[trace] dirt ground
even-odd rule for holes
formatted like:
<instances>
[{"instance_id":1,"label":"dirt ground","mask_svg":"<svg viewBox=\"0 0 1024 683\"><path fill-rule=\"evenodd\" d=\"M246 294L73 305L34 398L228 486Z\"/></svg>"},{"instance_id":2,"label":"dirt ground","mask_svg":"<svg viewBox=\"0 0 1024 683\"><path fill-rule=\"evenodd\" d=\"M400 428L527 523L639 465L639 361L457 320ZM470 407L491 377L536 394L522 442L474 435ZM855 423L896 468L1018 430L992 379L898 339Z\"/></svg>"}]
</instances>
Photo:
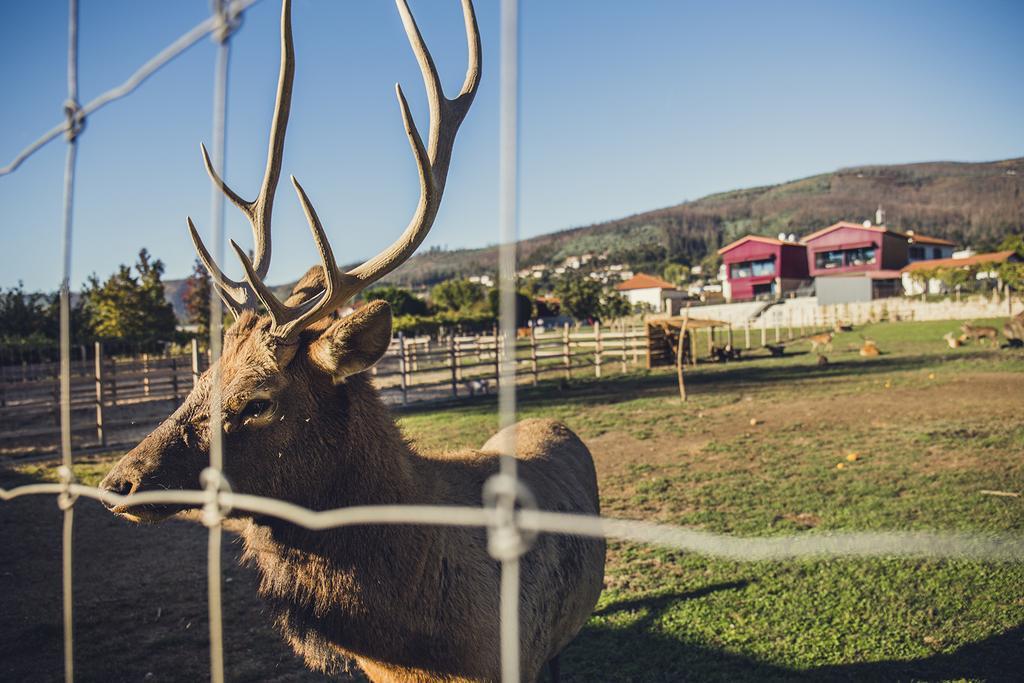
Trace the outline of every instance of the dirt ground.
<instances>
[{"instance_id":1,"label":"dirt ground","mask_svg":"<svg viewBox=\"0 0 1024 683\"><path fill-rule=\"evenodd\" d=\"M97 502L84 499L75 505L74 570L75 646L76 678L81 681L192 681L208 678L208 647L205 556L207 533L194 519L175 519L158 526L134 526L105 512ZM61 597L61 515L52 496L28 496L4 504L0 517L0 681L54 681L63 679ZM684 446L697 452L712 436L749 431L751 418L772 429L819 420L826 415L838 425L852 421L881 425L922 415L952 417L982 413L1018 422L1024 398L1024 385L1016 375L984 373L977 376L961 375L942 383L900 386L885 392L812 395L784 404L739 399L707 410L708 438L697 437ZM256 596L254 570L237 565L240 546L236 535L225 532L223 548L225 657L228 679L234 681L319 681L327 678L308 671L274 631L270 617ZM602 478L619 473L631 462L646 462L680 452L681 445L671 435L641 440L614 430L589 440ZM0 469L0 484L7 487L29 482L25 476Z\"/></svg>"}]
</instances>

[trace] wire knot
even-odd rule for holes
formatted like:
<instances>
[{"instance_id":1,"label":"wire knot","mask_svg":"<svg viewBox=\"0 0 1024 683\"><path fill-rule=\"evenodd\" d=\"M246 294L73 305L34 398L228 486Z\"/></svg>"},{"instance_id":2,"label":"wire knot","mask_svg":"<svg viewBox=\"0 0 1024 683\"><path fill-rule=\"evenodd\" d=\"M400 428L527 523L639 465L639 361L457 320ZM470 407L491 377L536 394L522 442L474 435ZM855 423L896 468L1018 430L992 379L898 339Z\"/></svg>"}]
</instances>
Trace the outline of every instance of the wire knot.
<instances>
[{"instance_id":1,"label":"wire knot","mask_svg":"<svg viewBox=\"0 0 1024 683\"><path fill-rule=\"evenodd\" d=\"M211 33L215 42L222 43L229 39L231 35L241 27L242 23L242 11L237 7L235 2L228 0L212 0L212 10L217 20L217 24Z\"/></svg>"},{"instance_id":2,"label":"wire knot","mask_svg":"<svg viewBox=\"0 0 1024 683\"><path fill-rule=\"evenodd\" d=\"M523 530L518 524L519 518L517 510L526 509L536 509L536 501L531 491L519 479L507 474L499 473L490 477L485 483L483 494L485 506L495 510L495 523L488 527L488 552L495 559L501 561L513 560L528 552L536 537L536 532Z\"/></svg>"},{"instance_id":3,"label":"wire knot","mask_svg":"<svg viewBox=\"0 0 1024 683\"><path fill-rule=\"evenodd\" d=\"M220 470L208 467L200 473L200 482L206 494L206 498L203 506L202 521L205 526L209 527L218 526L230 511L230 507L221 505L220 496L222 492L230 493L231 489L229 483Z\"/></svg>"},{"instance_id":4,"label":"wire knot","mask_svg":"<svg viewBox=\"0 0 1024 683\"><path fill-rule=\"evenodd\" d=\"M74 481L74 477L72 469L62 464L57 471L59 482L61 486L61 490L58 496L58 507L62 510L67 510L71 508L78 498L78 494L72 494L70 488Z\"/></svg>"},{"instance_id":5,"label":"wire knot","mask_svg":"<svg viewBox=\"0 0 1024 683\"><path fill-rule=\"evenodd\" d=\"M79 103L73 99L67 99L63 106L66 119L65 136L68 142L73 142L84 129L85 125L85 117L84 112Z\"/></svg>"}]
</instances>

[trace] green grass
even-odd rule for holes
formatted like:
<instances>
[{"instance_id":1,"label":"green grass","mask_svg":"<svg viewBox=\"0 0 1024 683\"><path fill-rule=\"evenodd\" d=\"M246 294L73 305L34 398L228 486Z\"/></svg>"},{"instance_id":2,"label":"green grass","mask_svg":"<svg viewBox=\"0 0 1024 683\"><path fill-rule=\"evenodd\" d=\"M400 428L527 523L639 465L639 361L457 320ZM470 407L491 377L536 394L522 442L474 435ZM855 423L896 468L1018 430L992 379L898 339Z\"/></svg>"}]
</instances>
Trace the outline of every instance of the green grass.
<instances>
[{"instance_id":1,"label":"green grass","mask_svg":"<svg viewBox=\"0 0 1024 683\"><path fill-rule=\"evenodd\" d=\"M602 381L582 378L565 387L554 381L520 393L519 416L561 418L591 444L598 458L605 515L676 523L700 529L750 536L817 533L836 530L924 530L1024 532L1024 499L983 495L985 489L1024 492L1024 423L1019 419L1022 394L1016 383L1024 370L1024 353L973 346L951 350L941 338L956 322L877 324L836 336L828 367L820 368L811 354L700 367L686 376L691 399L680 405L671 369L621 375ZM882 559L738 563L631 544L611 543L605 589L591 623L565 653L562 674L570 680L955 679L1010 679L1024 668L1024 564ZM404 414L400 422L409 436L426 449L476 447L497 427L493 401ZM877 341L883 356L863 359L855 352L862 335ZM990 380L1008 395L988 396ZM793 351L806 350L806 343L791 343Z\"/></svg>"},{"instance_id":2,"label":"green grass","mask_svg":"<svg viewBox=\"0 0 1024 683\"><path fill-rule=\"evenodd\" d=\"M611 516L660 521L742 536L812 534L838 530L922 530L1024 532L1024 498L985 496L981 490L1024 491L1024 422L1021 417L1024 352L971 346L951 350L941 338L956 322L873 324L836 337L827 367L819 367L806 342L789 343L793 355L687 369L688 402L679 403L673 369L616 374L599 381L581 371L568 386L557 379L519 392L519 416L562 419L589 443L598 460L603 512ZM605 589L590 623L563 654L562 678L573 681L782 680L1013 680L1024 668L1024 563L874 559L741 563L623 542L610 545ZM435 409L408 410L399 415L402 428L420 448L432 450L478 447L498 427L494 398ZM109 465L101 458L75 466L80 480L95 484ZM876 341L884 355L862 359L855 351L863 335ZM52 478L52 466L24 466L36 478Z\"/></svg>"}]
</instances>

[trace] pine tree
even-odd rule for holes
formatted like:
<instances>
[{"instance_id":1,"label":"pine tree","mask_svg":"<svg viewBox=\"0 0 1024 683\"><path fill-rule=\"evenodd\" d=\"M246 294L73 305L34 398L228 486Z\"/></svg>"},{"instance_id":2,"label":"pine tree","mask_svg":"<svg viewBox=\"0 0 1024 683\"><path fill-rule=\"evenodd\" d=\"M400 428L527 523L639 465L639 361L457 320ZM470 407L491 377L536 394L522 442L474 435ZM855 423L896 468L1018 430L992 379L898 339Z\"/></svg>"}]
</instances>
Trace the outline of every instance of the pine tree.
<instances>
[{"instance_id":1,"label":"pine tree","mask_svg":"<svg viewBox=\"0 0 1024 683\"><path fill-rule=\"evenodd\" d=\"M207 270L200 261L196 258L191 274L186 283L184 295L184 304L188 317L188 321L197 326L198 335L202 338L208 337L210 328L210 312L211 278Z\"/></svg>"}]
</instances>

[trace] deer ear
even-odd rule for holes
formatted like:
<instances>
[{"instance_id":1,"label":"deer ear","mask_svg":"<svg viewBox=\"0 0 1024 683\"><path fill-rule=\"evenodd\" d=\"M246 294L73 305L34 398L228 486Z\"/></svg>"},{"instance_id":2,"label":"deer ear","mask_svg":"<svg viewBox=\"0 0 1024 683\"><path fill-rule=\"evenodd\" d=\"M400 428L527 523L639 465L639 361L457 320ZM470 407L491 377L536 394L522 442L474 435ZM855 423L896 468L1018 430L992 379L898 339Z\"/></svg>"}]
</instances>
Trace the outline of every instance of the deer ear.
<instances>
[{"instance_id":1,"label":"deer ear","mask_svg":"<svg viewBox=\"0 0 1024 683\"><path fill-rule=\"evenodd\" d=\"M382 358L391 344L392 318L390 306L385 302L380 300L367 303L357 311L333 323L311 344L309 353L313 363L332 376L337 383L347 377L367 370Z\"/></svg>"}]
</instances>

